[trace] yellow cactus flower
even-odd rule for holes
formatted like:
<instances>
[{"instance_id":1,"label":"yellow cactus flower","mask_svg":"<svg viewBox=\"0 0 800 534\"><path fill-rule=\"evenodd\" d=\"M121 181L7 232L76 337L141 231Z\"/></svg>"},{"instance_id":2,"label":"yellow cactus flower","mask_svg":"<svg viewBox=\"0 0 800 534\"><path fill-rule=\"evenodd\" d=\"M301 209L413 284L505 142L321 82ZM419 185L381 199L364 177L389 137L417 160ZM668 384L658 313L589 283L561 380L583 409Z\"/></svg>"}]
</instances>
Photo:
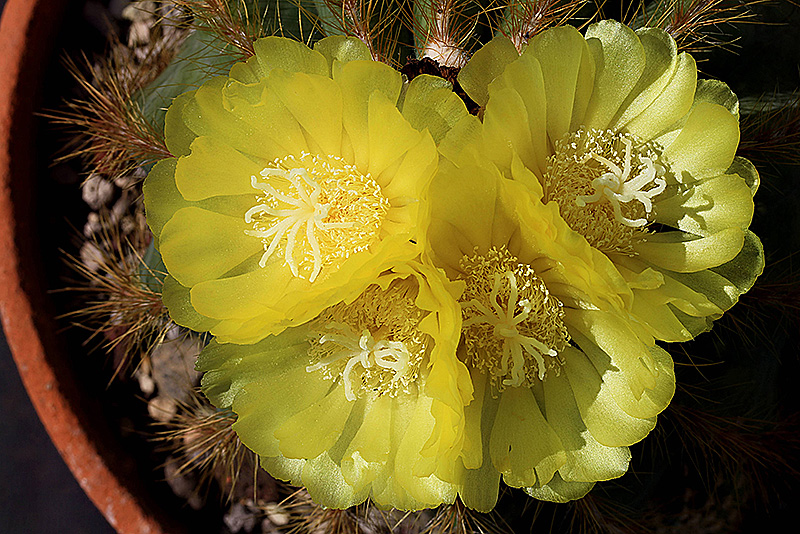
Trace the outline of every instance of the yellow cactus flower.
<instances>
[{"instance_id":1,"label":"yellow cactus flower","mask_svg":"<svg viewBox=\"0 0 800 534\"><path fill-rule=\"evenodd\" d=\"M453 161L443 160L431 188L432 218L429 236L431 261L466 287L459 299L462 310L462 340L458 354L471 373L475 398L465 409L465 435L460 471L454 481L466 506L485 512L496 504L500 478L539 499L562 502L583 497L597 481L612 479L625 473L631 456L627 446L642 440L655 426L656 416L667 406L674 393L675 382L672 359L654 340L631 326L620 295L624 283L605 257L565 224L555 204L532 199L523 184L537 179L515 155L506 176L468 142Z\"/></svg>"},{"instance_id":2,"label":"yellow cactus flower","mask_svg":"<svg viewBox=\"0 0 800 534\"><path fill-rule=\"evenodd\" d=\"M313 49L290 39L271 37L255 42L255 56L231 69L230 76L211 79L200 88L177 98L166 114L166 142L174 157L160 162L150 171L144 186L147 217L169 274L163 297L175 322L196 330L208 330L222 342L251 343L316 317L324 308L358 295L393 262L410 260L419 254L428 217L425 194L438 160L432 135L414 128L398 107L404 104L413 120L421 103L405 94L401 104L402 74L384 64L371 60L366 46L356 39L337 36L319 41ZM421 79L414 91L426 83Z\"/></svg>"},{"instance_id":3,"label":"yellow cactus flower","mask_svg":"<svg viewBox=\"0 0 800 534\"><path fill-rule=\"evenodd\" d=\"M464 439L464 406L471 401L472 388L466 367L455 357L462 318L455 298L460 292L460 285L449 282L441 272L416 262L396 265L392 274L385 273L358 296L325 309L316 319L252 345L221 344L214 341L200 354L197 367L206 373L202 380L203 391L217 407L231 408L239 417L233 427L244 444L261 456L261 466L278 478L306 487L314 501L326 507L347 508L370 498L380 506L415 510L455 501L457 487L445 480L453 480Z\"/></svg>"},{"instance_id":4,"label":"yellow cactus flower","mask_svg":"<svg viewBox=\"0 0 800 534\"><path fill-rule=\"evenodd\" d=\"M471 97L485 108L479 134L483 144L480 152L503 169L509 169L515 153L536 178L524 182L533 198L557 204L562 218L595 249L604 252L627 282L626 303L639 328L662 341L685 341L704 331L750 287L763 269L763 251L757 237L748 230L753 214L753 197L758 185L758 173L746 159L735 157L739 136L737 97L722 82L698 80L694 59L687 53L677 53L675 41L663 30L648 28L635 31L615 21L603 21L588 27L585 37L569 26L549 29L534 37L520 56L509 40L499 37L482 48L460 74L459 81Z\"/></svg>"}]
</instances>

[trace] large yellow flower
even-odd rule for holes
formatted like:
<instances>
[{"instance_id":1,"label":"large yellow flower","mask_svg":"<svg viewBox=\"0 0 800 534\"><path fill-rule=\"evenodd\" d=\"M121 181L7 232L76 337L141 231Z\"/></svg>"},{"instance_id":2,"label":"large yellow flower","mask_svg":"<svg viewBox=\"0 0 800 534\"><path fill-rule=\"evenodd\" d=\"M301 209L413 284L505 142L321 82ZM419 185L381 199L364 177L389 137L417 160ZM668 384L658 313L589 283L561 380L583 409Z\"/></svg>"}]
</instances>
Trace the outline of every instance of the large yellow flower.
<instances>
[{"instance_id":1,"label":"large yellow flower","mask_svg":"<svg viewBox=\"0 0 800 534\"><path fill-rule=\"evenodd\" d=\"M210 330L221 342L251 343L313 318L327 307L358 294L391 264L418 256L428 216L425 194L438 160L432 135L414 129L398 108L403 83L401 74L387 65L369 60L369 52L359 40L338 36L319 41L313 50L291 39L272 37L255 42L255 57L234 66L229 77L219 77L176 99L166 115L166 142L174 157L157 163L144 185L147 216L169 274L162 295L175 321L194 330ZM413 119L421 104L406 94L404 103Z\"/></svg>"},{"instance_id":2,"label":"large yellow flower","mask_svg":"<svg viewBox=\"0 0 800 534\"><path fill-rule=\"evenodd\" d=\"M231 408L238 416L234 428L244 444L261 456L261 465L276 477L306 487L314 500L325 507L348 508L370 497L380 506L417 510L455 500L457 487L445 480L453 480L464 439L464 406L471 400L472 388L467 370L455 356L462 318L455 298L461 288L446 279L440 270L414 263L395 266L394 273L382 275L359 296L328 308L312 321L251 345L220 344L213 341L199 356L198 369L206 372L202 380L204 394L219 408Z\"/></svg>"},{"instance_id":3,"label":"large yellow flower","mask_svg":"<svg viewBox=\"0 0 800 534\"><path fill-rule=\"evenodd\" d=\"M523 182L535 199L558 204L562 218L594 248L604 252L627 282L626 298L630 312L646 333L666 341L685 341L704 331L750 287L763 268L763 252L758 238L748 231L759 177L751 163L735 156L739 138L737 99L721 81L698 81L695 63L690 54L678 54L673 39L660 29L633 30L612 20L590 25L585 37L572 27L553 28L535 36L520 56L508 39L498 38L479 51L458 77L470 96L484 107L481 154L508 170L515 153L536 178Z\"/></svg>"},{"instance_id":4,"label":"large yellow flower","mask_svg":"<svg viewBox=\"0 0 800 534\"><path fill-rule=\"evenodd\" d=\"M627 469L630 456L627 446L642 440L654 427L656 416L668 405L675 387L672 359L649 336L640 334L629 324L620 293L620 280L604 256L565 224L555 204L532 199L523 184L537 179L515 155L505 176L473 145L458 143L460 149L452 161L443 160L431 188L432 216L429 238L431 258L453 280L461 281L462 337L458 355L471 372L475 399L467 406L461 471L455 481L465 505L485 512L495 506L501 476L508 485L522 487L535 498L561 502L582 497L596 482L621 476Z\"/></svg>"}]
</instances>

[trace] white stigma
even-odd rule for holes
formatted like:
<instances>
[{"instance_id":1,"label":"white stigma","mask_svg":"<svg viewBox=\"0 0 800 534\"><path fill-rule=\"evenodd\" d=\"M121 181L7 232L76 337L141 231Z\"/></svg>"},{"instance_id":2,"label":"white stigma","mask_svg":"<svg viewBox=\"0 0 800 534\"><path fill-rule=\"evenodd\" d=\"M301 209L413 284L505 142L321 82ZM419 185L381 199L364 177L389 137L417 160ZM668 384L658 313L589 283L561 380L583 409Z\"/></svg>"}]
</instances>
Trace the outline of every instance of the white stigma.
<instances>
[{"instance_id":1,"label":"white stigma","mask_svg":"<svg viewBox=\"0 0 800 534\"><path fill-rule=\"evenodd\" d=\"M323 335L319 340L320 346L329 343L334 343L340 347L327 357L312 365L306 367L307 373L320 370L346 357L347 361L341 375L343 381L345 397L349 401L355 401L357 397L353 385L355 368L358 364L365 370L375 366L391 372L393 376L391 381L392 385L402 378L407 373L412 356L405 344L401 342L384 340L376 341L368 330L363 330L359 338L345 325L331 325L339 328L340 332Z\"/></svg>"},{"instance_id":2,"label":"white stigma","mask_svg":"<svg viewBox=\"0 0 800 534\"><path fill-rule=\"evenodd\" d=\"M543 355L555 357L558 353L535 338L521 334L516 327L529 318L532 308L528 299L519 300L519 290L515 274L507 271L503 277L498 273L494 274L493 286L489 299L492 310L475 298L461 304L466 307L473 307L477 314L463 321L463 327L484 323L494 326L494 334L503 340L503 353L500 371L502 377L510 373L511 377L503 380L503 385L515 387L521 386L526 381L525 364L525 353L533 357L537 363L538 379L543 380L545 376L546 366ZM502 307L498 301L498 296L502 288L504 276L508 281L510 292L506 308ZM521 311L516 313L518 307Z\"/></svg>"},{"instance_id":3,"label":"white stigma","mask_svg":"<svg viewBox=\"0 0 800 534\"><path fill-rule=\"evenodd\" d=\"M251 176L251 185L255 188L263 191L281 208L260 204L249 209L245 214L245 222L249 224L254 222L253 216L257 214L266 214L277 219L276 223L264 230L246 230L245 234L263 239L271 239L258 264L263 268L285 235L286 241L284 258L293 275L299 277L299 269L294 255L298 233L304 229L306 239L309 245L313 263L313 269L309 277L309 282L314 282L322 269L323 260L316 233L319 229L323 231L335 228L347 228L352 226L353 222L342 222L332 223L323 221L328 217L330 204L320 202L321 186L309 176L308 171L302 167L285 170L277 168L265 168L259 174L266 180L277 178L288 180L297 192L297 198L280 192L269 183L262 182L255 176Z\"/></svg>"},{"instance_id":4,"label":"white stigma","mask_svg":"<svg viewBox=\"0 0 800 534\"><path fill-rule=\"evenodd\" d=\"M632 141L627 137L620 138L625 146L625 154L622 168L605 157L592 152L585 157L584 162L593 159L606 167L609 171L592 180L591 184L595 191L593 195L579 196L575 199L575 204L582 208L589 203L600 202L604 197L612 204L616 220L629 227L643 227L649 222L646 218L631 219L623 216L620 203L628 203L635 200L641 203L649 216L652 210L652 198L664 191L666 187L666 181L661 177L657 176L656 169L652 159L644 156L639 156L639 160L644 164L645 168L635 176L631 177L632 165ZM644 191L644 187L652 183L656 184L653 188Z\"/></svg>"}]
</instances>

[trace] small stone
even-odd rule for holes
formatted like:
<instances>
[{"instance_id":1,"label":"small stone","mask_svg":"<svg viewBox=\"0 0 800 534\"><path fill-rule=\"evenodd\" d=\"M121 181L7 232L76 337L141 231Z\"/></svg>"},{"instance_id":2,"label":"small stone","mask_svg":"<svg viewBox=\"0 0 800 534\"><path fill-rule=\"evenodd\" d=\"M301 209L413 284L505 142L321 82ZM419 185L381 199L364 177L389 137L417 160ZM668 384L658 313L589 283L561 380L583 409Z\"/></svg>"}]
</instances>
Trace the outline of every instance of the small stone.
<instances>
[{"instance_id":1,"label":"small stone","mask_svg":"<svg viewBox=\"0 0 800 534\"><path fill-rule=\"evenodd\" d=\"M136 223L133 217L129 216L124 216L120 224L121 231L123 235L127 235L133 232L136 228Z\"/></svg>"},{"instance_id":2,"label":"small stone","mask_svg":"<svg viewBox=\"0 0 800 534\"><path fill-rule=\"evenodd\" d=\"M85 268L93 272L97 272L103 263L103 255L101 251L95 243L86 241L82 246L79 253L81 262Z\"/></svg>"},{"instance_id":3,"label":"small stone","mask_svg":"<svg viewBox=\"0 0 800 534\"><path fill-rule=\"evenodd\" d=\"M163 395L179 401L186 401L191 390L199 379L200 374L194 370L195 361L202 348L198 339L189 335L184 335L176 339L167 341L156 347L151 355L150 360L153 367L153 377L159 390L159 395Z\"/></svg>"},{"instance_id":4,"label":"small stone","mask_svg":"<svg viewBox=\"0 0 800 534\"><path fill-rule=\"evenodd\" d=\"M127 214L131 201L128 194L123 194L119 199L114 205L111 210L110 220L114 223L118 221Z\"/></svg>"},{"instance_id":5,"label":"small stone","mask_svg":"<svg viewBox=\"0 0 800 534\"><path fill-rule=\"evenodd\" d=\"M148 402L148 413L150 417L157 421L164 422L170 421L177 411L177 404L174 399L163 395L159 395Z\"/></svg>"},{"instance_id":6,"label":"small stone","mask_svg":"<svg viewBox=\"0 0 800 534\"><path fill-rule=\"evenodd\" d=\"M102 228L99 215L95 212L90 212L87 218L87 221L84 226L83 233L85 237L90 238L98 232Z\"/></svg>"},{"instance_id":7,"label":"small stone","mask_svg":"<svg viewBox=\"0 0 800 534\"><path fill-rule=\"evenodd\" d=\"M113 184L98 174L92 174L82 186L82 198L93 210L97 210L106 205L111 201L114 193L114 188Z\"/></svg>"},{"instance_id":8,"label":"small stone","mask_svg":"<svg viewBox=\"0 0 800 534\"><path fill-rule=\"evenodd\" d=\"M242 503L235 503L223 517L223 521L230 531L235 533L243 530L249 532L254 529L256 522L256 516Z\"/></svg>"},{"instance_id":9,"label":"small stone","mask_svg":"<svg viewBox=\"0 0 800 534\"><path fill-rule=\"evenodd\" d=\"M289 521L290 517L282 507L277 503L267 503L264 507L264 511L271 523L277 526L285 526Z\"/></svg>"},{"instance_id":10,"label":"small stone","mask_svg":"<svg viewBox=\"0 0 800 534\"><path fill-rule=\"evenodd\" d=\"M134 372L134 377L138 382L140 389L145 396L149 398L155 391L156 384L151 375L151 367L147 359L143 359L142 362Z\"/></svg>"}]
</instances>

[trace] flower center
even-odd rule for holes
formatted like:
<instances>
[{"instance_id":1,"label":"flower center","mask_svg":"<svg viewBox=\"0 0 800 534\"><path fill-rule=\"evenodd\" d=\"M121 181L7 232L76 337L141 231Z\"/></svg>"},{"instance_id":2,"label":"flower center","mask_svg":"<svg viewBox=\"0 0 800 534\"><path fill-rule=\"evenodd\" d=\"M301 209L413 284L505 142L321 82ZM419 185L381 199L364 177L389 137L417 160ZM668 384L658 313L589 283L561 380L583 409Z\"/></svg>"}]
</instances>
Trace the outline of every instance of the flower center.
<instances>
[{"instance_id":1,"label":"flower center","mask_svg":"<svg viewBox=\"0 0 800 534\"><path fill-rule=\"evenodd\" d=\"M252 186L260 192L257 198L258 203L244 214L245 222L253 225L253 230L247 230L246 234L262 239L265 250L258 264L263 268L271 256L280 248L293 275L314 282L324 268L335 268L352 254L367 249L378 240L381 226L391 204L382 194L381 187L368 175L363 175L352 165L346 164L341 158L329 155L323 156L302 153L300 157L290 156L275 161L251 179Z\"/></svg>"},{"instance_id":2,"label":"flower center","mask_svg":"<svg viewBox=\"0 0 800 534\"><path fill-rule=\"evenodd\" d=\"M617 252L633 256L633 244L647 235L645 228L650 222L653 199L665 190L664 167L655 148L638 142L633 136L608 130L580 129L555 142L555 153L549 158L545 182L545 201L555 200L559 205L562 216L572 229L583 235L591 245L604 252Z\"/></svg>"},{"instance_id":3,"label":"flower center","mask_svg":"<svg viewBox=\"0 0 800 534\"><path fill-rule=\"evenodd\" d=\"M504 248L491 248L486 255L464 256L460 262L466 284L461 300L463 322L462 331L468 357L467 365L489 374L494 385L501 391L507 387L531 386L535 379L543 380L549 368L558 373L562 362L557 354L568 344L569 335L563 321L564 314L561 302L549 292L546 286L529 265L521 263Z\"/></svg>"},{"instance_id":4,"label":"flower center","mask_svg":"<svg viewBox=\"0 0 800 534\"><path fill-rule=\"evenodd\" d=\"M309 372L321 371L327 380L342 380L346 398L351 401L368 394L396 396L400 391L408 391L410 385L416 382L422 360L430 343L429 336L419 331L418 325L427 313L415 305L418 288L415 278L393 281L385 291L376 285L372 285L351 304L338 304L325 310L316 322L316 334L311 340L310 358L313 363L305 368Z\"/></svg>"}]
</instances>

